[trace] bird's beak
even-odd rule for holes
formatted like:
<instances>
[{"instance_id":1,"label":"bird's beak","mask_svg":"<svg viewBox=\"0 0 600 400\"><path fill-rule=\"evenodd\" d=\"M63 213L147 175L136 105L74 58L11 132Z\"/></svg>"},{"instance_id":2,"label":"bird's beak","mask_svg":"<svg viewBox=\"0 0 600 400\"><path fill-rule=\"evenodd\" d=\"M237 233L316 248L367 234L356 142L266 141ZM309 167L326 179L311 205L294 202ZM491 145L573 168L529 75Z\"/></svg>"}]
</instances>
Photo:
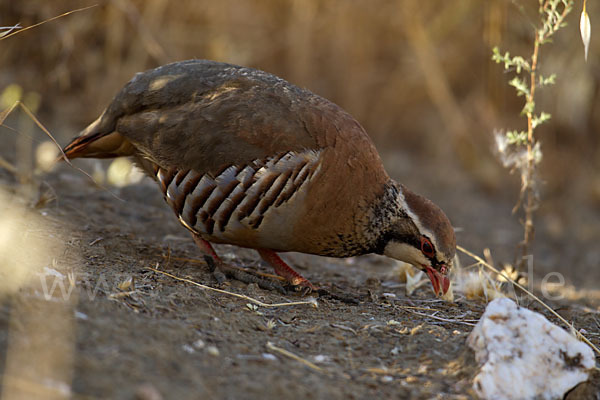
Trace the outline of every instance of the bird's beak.
<instances>
[{"instance_id":1,"label":"bird's beak","mask_svg":"<svg viewBox=\"0 0 600 400\"><path fill-rule=\"evenodd\" d=\"M441 273L430 266L426 266L426 272L430 279L436 296L440 296L446 294L450 286L450 282L447 276L441 274Z\"/></svg>"}]
</instances>

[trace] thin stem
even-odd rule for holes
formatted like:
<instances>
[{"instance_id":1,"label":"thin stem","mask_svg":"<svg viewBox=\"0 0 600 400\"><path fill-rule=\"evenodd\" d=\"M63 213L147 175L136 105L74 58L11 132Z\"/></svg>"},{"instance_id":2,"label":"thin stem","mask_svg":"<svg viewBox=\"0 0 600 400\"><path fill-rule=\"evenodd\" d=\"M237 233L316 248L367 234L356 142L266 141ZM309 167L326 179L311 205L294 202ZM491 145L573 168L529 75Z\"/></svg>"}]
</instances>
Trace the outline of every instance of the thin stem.
<instances>
[{"instance_id":1,"label":"thin stem","mask_svg":"<svg viewBox=\"0 0 600 400\"><path fill-rule=\"evenodd\" d=\"M536 199L533 184L535 165L535 161L534 148L535 144L533 122L533 106L529 106L527 113L527 124L528 128L527 139L527 161L528 163L527 170L522 183L525 188L526 203L524 207L525 215L524 238L522 244L522 257L528 255L534 238L534 232L533 215L536 205ZM540 43L541 42L539 31L536 31L531 67L530 78L530 91L527 100L527 104L533 104L535 98L536 80L536 76ZM524 263L524 258L522 258L520 263Z\"/></svg>"},{"instance_id":2,"label":"thin stem","mask_svg":"<svg viewBox=\"0 0 600 400\"><path fill-rule=\"evenodd\" d=\"M523 270L525 263L525 256L529 255L535 232L533 221L533 214L537 206L537 200L534 185L536 163L535 156L535 142L533 121L534 117L536 84L539 52L540 48L561 26L572 7L572 2L565 4L563 10L553 22L553 13L547 11L556 9L556 4L551 0L540 0L540 14L547 13L545 24L540 29L536 29L535 34L534 46L531 60L530 79L530 89L526 99L527 133L527 169L522 176L522 184L521 199L525 198L523 207L525 215L524 228L524 236L523 240L520 244L521 252L521 260L518 260L519 269Z\"/></svg>"}]
</instances>

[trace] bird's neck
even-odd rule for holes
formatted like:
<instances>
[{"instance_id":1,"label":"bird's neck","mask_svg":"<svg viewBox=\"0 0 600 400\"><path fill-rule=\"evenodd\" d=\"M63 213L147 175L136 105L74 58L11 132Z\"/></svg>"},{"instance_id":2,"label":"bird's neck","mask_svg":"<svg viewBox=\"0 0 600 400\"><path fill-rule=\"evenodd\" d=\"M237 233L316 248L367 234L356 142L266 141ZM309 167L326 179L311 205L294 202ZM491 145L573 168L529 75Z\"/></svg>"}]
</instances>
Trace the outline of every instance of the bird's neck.
<instances>
[{"instance_id":1,"label":"bird's neck","mask_svg":"<svg viewBox=\"0 0 600 400\"><path fill-rule=\"evenodd\" d=\"M373 201L365 201L359 207L359 211L353 217L353 224L354 228L351 234L347 235L337 234L328 238L327 244L335 242L335 246L327 246L316 254L337 257L349 257L372 253L382 254L390 238L398 239L399 236L414 234L415 228L404 200L404 187L393 180L389 179L384 185L380 195Z\"/></svg>"},{"instance_id":2,"label":"bird's neck","mask_svg":"<svg viewBox=\"0 0 600 400\"><path fill-rule=\"evenodd\" d=\"M404 187L391 179L384 186L383 193L374 204L369 213L369 219L365 230L370 246L370 252L378 254L382 254L386 245L392 236L401 236L404 234L408 235L414 233L414 224L407 209L407 206L403 196Z\"/></svg>"}]
</instances>

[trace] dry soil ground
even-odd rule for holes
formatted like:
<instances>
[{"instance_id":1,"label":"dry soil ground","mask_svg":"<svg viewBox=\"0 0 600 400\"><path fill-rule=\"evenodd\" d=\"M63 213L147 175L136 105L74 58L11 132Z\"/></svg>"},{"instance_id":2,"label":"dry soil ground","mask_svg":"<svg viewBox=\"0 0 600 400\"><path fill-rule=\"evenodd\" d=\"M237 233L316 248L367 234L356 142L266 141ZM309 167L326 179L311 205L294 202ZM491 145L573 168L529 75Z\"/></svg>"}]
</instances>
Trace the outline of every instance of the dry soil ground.
<instances>
[{"instance_id":1,"label":"dry soil ground","mask_svg":"<svg viewBox=\"0 0 600 400\"><path fill-rule=\"evenodd\" d=\"M248 300L206 290L153 271L149 267L269 303L283 303L307 299L295 293L284 295L234 281L219 286L202 261L191 239L175 219L150 180L115 191L119 197L91 184L85 175L64 166L44 177L43 193L49 187L57 198L33 208L17 193L23 188L8 171L0 169L1 188L27 207L42 225L24 224L22 229L32 241L50 239L53 255L44 265L44 275L35 275L34 282L12 294L0 297L0 392L11 398L61 398L70 391L74 398L164 399L364 399L369 398L458 399L475 397L470 385L477 369L473 355L464 342L486 305L458 294L453 304L435 299L428 283L407 298L405 287L390 273L395 263L382 257L368 256L345 261L290 253L286 258L314 283L333 287L335 291L360 299L356 305L325 297L317 299L318 307L303 305L275 307L253 306ZM600 346L598 299L553 303L560 313L588 332L591 340ZM232 264L270 273L251 250L220 245L216 250ZM59 285L48 298L49 287L60 281L71 294L64 297ZM548 314L533 302L529 307Z\"/></svg>"}]
</instances>

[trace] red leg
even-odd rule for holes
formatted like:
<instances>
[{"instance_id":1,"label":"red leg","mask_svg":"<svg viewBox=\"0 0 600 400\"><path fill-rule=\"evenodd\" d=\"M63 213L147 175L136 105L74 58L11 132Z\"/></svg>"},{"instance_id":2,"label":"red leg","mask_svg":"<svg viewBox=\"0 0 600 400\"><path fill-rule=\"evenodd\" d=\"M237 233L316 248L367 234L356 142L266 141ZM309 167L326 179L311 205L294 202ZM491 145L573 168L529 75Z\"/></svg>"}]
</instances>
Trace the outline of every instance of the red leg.
<instances>
[{"instance_id":1,"label":"red leg","mask_svg":"<svg viewBox=\"0 0 600 400\"><path fill-rule=\"evenodd\" d=\"M213 263L209 262L212 260L206 260L208 265L214 276L220 284L224 283L227 277L233 278L245 283L256 283L260 287L267 290L276 290L283 294L286 294L286 292L279 282L268 279L263 279L255 275L248 273L241 269L224 263L220 259L210 243L198 235L193 233L191 234L195 242L205 256L205 258L212 258ZM282 264L284 262L280 260Z\"/></svg>"},{"instance_id":2,"label":"red leg","mask_svg":"<svg viewBox=\"0 0 600 400\"><path fill-rule=\"evenodd\" d=\"M266 249L256 249L259 253L263 260L273 267L276 273L280 276L284 278L294 286L303 286L313 290L317 289L306 279L294 270L288 265L278 256L276 252Z\"/></svg>"},{"instance_id":3,"label":"red leg","mask_svg":"<svg viewBox=\"0 0 600 400\"><path fill-rule=\"evenodd\" d=\"M212 257L213 257L214 261L218 263L222 262L221 261L219 257L215 251L210 243L199 236L200 235L193 234L192 235L195 242L202 252L203 253Z\"/></svg>"}]
</instances>

